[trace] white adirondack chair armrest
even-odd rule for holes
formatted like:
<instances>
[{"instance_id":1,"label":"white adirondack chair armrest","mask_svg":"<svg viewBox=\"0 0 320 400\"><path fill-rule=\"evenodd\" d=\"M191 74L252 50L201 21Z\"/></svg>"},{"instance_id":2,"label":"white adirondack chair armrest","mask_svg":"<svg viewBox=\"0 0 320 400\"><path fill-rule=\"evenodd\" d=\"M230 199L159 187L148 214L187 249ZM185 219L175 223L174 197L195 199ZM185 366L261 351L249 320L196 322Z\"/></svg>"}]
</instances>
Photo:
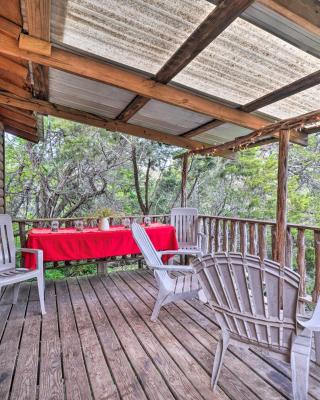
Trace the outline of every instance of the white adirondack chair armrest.
<instances>
[{"instance_id":1,"label":"white adirondack chair armrest","mask_svg":"<svg viewBox=\"0 0 320 400\"><path fill-rule=\"evenodd\" d=\"M299 324L300 325L312 331L316 331L320 332L320 298L319 296L316 307L312 316L309 320L303 321L302 321L298 319L297 321Z\"/></svg>"},{"instance_id":2,"label":"white adirondack chair armrest","mask_svg":"<svg viewBox=\"0 0 320 400\"><path fill-rule=\"evenodd\" d=\"M176 249L178 250L169 250L156 252L158 253L160 257L163 255L192 255L199 251L196 250L180 249Z\"/></svg>"},{"instance_id":3,"label":"white adirondack chair armrest","mask_svg":"<svg viewBox=\"0 0 320 400\"><path fill-rule=\"evenodd\" d=\"M153 266L147 265L151 268L157 270L159 270L171 272L193 272L193 270L192 266L169 266L165 265L161 266Z\"/></svg>"},{"instance_id":4,"label":"white adirondack chair armrest","mask_svg":"<svg viewBox=\"0 0 320 400\"><path fill-rule=\"evenodd\" d=\"M16 248L16 252L21 252L35 254L36 256L36 261L37 269L43 269L43 250L39 249L22 248L18 248L17 250Z\"/></svg>"}]
</instances>

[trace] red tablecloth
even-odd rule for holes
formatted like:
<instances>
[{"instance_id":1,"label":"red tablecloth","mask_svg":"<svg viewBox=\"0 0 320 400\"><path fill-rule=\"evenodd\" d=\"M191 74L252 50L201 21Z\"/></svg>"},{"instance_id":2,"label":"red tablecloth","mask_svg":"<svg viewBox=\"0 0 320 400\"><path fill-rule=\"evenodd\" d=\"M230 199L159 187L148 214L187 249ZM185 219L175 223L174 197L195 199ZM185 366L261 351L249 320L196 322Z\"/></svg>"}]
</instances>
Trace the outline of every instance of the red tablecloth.
<instances>
[{"instance_id":1,"label":"red tablecloth","mask_svg":"<svg viewBox=\"0 0 320 400\"><path fill-rule=\"evenodd\" d=\"M107 231L100 231L96 228L86 228L81 233L72 228L62 228L57 232L51 232L51 230L46 228L35 228L30 230L28 234L27 247L35 249L42 249L44 254L44 261L66 261L88 259L94 259L132 254L138 254L141 253L133 238L131 230L127 229L122 226L113 226ZM174 250L179 249L174 226L155 223L145 229L155 247L158 251L163 250ZM25 254L25 264L27 268L35 269L35 257L29 254Z\"/></svg>"}]
</instances>

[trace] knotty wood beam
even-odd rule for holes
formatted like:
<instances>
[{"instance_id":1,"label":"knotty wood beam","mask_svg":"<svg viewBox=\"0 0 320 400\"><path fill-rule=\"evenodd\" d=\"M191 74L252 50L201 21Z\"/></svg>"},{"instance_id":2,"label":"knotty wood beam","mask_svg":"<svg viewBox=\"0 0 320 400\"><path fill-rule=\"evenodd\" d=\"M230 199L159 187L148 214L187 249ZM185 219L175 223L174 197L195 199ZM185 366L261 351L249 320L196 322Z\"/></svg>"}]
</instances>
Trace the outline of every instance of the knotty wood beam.
<instances>
[{"instance_id":1,"label":"knotty wood beam","mask_svg":"<svg viewBox=\"0 0 320 400\"><path fill-rule=\"evenodd\" d=\"M205 48L227 28L241 13L253 3L253 0L237 0L237 3L232 0L222 0L216 7L177 50L163 66L158 72L153 79L154 81L165 84L170 81L183 69ZM116 119L126 122L150 100L141 96L136 96L132 101L119 115Z\"/></svg>"},{"instance_id":2,"label":"knotty wood beam","mask_svg":"<svg viewBox=\"0 0 320 400\"><path fill-rule=\"evenodd\" d=\"M7 19L8 20L20 26L22 26L22 20L20 8L20 0L2 0L0 4L1 5L0 10L0 15Z\"/></svg>"},{"instance_id":3,"label":"knotty wood beam","mask_svg":"<svg viewBox=\"0 0 320 400\"><path fill-rule=\"evenodd\" d=\"M320 82L320 71L317 71L309 75L280 88L242 106L238 106L239 110L249 113L293 95L312 87L318 85ZM181 136L189 138L193 137L199 134L219 126L224 122L215 119L194 129L180 135Z\"/></svg>"},{"instance_id":4,"label":"knotty wood beam","mask_svg":"<svg viewBox=\"0 0 320 400\"><path fill-rule=\"evenodd\" d=\"M2 121L5 126L9 126L18 130L23 131L32 135L37 136L37 129L26 125L17 121L18 120L14 120L7 118L3 118L5 117L1 116Z\"/></svg>"},{"instance_id":5,"label":"knotty wood beam","mask_svg":"<svg viewBox=\"0 0 320 400\"><path fill-rule=\"evenodd\" d=\"M47 41L35 38L35 37L28 35L22 34L21 32L19 39L19 48L23 50L31 51L38 54L47 56L51 56L51 43Z\"/></svg>"},{"instance_id":6,"label":"knotty wood beam","mask_svg":"<svg viewBox=\"0 0 320 400\"><path fill-rule=\"evenodd\" d=\"M21 31L21 27L5 18L0 16L0 32L15 39L18 39Z\"/></svg>"},{"instance_id":7,"label":"knotty wood beam","mask_svg":"<svg viewBox=\"0 0 320 400\"><path fill-rule=\"evenodd\" d=\"M305 135L309 131L304 127L320 121L320 110L316 110L316 111L308 113L271 124L259 130L254 131L246 135L238 137L231 141L219 145L213 146L210 148L193 151L194 154L203 154L201 155L209 154L214 155L215 151L226 151L231 150L235 151L247 148L250 144L256 143L267 138L278 136L278 132L284 130L290 130L292 133L292 140L304 140ZM302 132L298 131L302 130Z\"/></svg>"},{"instance_id":8,"label":"knotty wood beam","mask_svg":"<svg viewBox=\"0 0 320 400\"><path fill-rule=\"evenodd\" d=\"M6 57L0 55L0 69L4 70L5 71L9 71L24 81L25 81L28 75L28 69L22 65ZM15 40L6 36L2 36L8 40Z\"/></svg>"},{"instance_id":9,"label":"knotty wood beam","mask_svg":"<svg viewBox=\"0 0 320 400\"><path fill-rule=\"evenodd\" d=\"M0 90L3 90L14 94L20 97L25 98L27 99L32 97L31 93L28 91L4 79L0 78Z\"/></svg>"},{"instance_id":10,"label":"knotty wood beam","mask_svg":"<svg viewBox=\"0 0 320 400\"><path fill-rule=\"evenodd\" d=\"M10 119L12 120L33 128L36 128L37 124L36 119L31 116L23 115L23 114L12 109L1 106L0 107L0 117Z\"/></svg>"},{"instance_id":11,"label":"knotty wood beam","mask_svg":"<svg viewBox=\"0 0 320 400\"><path fill-rule=\"evenodd\" d=\"M287 224L287 195L288 173L288 160L289 146L290 130L281 131L279 139L278 171L277 205L276 222L276 236L274 253L275 257L275 261L279 262L283 266L285 265L286 255L286 246Z\"/></svg>"},{"instance_id":12,"label":"knotty wood beam","mask_svg":"<svg viewBox=\"0 0 320 400\"><path fill-rule=\"evenodd\" d=\"M45 41L38 44L33 41L34 45L38 46L38 52L40 47L40 51L45 51L50 54L51 47L50 43L45 43L50 41L50 32L51 10L51 0L25 0L26 20L28 28L28 33L33 37ZM49 71L48 67L40 65L36 63L32 63L32 66L34 83L33 87L35 96L44 100L48 100L49 96ZM27 39L23 37L24 43L21 45L24 45Z\"/></svg>"},{"instance_id":13,"label":"knotty wood beam","mask_svg":"<svg viewBox=\"0 0 320 400\"><path fill-rule=\"evenodd\" d=\"M166 85L152 81L136 73L113 65L107 64L89 57L75 54L67 50L52 47L52 53L50 57L45 56L19 49L17 42L10 38L0 34L0 53L31 61L67 72L75 74L104 83L134 92L146 97L154 99L183 108L201 113L229 122L252 129L258 129L269 124L269 120L236 110L216 102L182 89Z\"/></svg>"},{"instance_id":14,"label":"knotty wood beam","mask_svg":"<svg viewBox=\"0 0 320 400\"><path fill-rule=\"evenodd\" d=\"M22 130L17 129L11 126L5 126L5 130L6 132L19 137L25 139L34 143L38 143L39 141L39 137Z\"/></svg>"},{"instance_id":15,"label":"knotty wood beam","mask_svg":"<svg viewBox=\"0 0 320 400\"><path fill-rule=\"evenodd\" d=\"M181 180L181 207L186 207L187 205L187 181L188 169L188 165L189 157L187 153L186 152L183 156L182 161Z\"/></svg>"},{"instance_id":16,"label":"knotty wood beam","mask_svg":"<svg viewBox=\"0 0 320 400\"><path fill-rule=\"evenodd\" d=\"M207 147L210 145L168 134L139 126L94 115L89 113L58 105L45 101L37 99L25 100L9 94L0 93L0 104L20 108L26 110L31 110L41 114L54 116L106 129L110 131L126 133L130 135L152 140L189 149L194 149ZM228 156L228 152L218 152L217 155Z\"/></svg>"},{"instance_id":17,"label":"knotty wood beam","mask_svg":"<svg viewBox=\"0 0 320 400\"><path fill-rule=\"evenodd\" d=\"M318 36L320 35L320 5L318 0L258 0L259 3L289 20L295 24L308 31Z\"/></svg>"}]
</instances>

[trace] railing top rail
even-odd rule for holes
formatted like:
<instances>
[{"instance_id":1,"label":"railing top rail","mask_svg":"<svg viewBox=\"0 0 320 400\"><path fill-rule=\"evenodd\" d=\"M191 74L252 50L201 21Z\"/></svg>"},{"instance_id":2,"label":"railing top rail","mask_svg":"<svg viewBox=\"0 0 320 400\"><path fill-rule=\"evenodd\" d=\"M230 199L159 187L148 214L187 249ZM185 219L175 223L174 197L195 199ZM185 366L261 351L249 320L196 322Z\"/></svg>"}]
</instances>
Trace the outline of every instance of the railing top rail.
<instances>
[{"instance_id":1,"label":"railing top rail","mask_svg":"<svg viewBox=\"0 0 320 400\"><path fill-rule=\"evenodd\" d=\"M63 222L80 220L99 219L99 217L97 216L79 216L79 217L57 218L36 218L30 219L18 218L14 218L12 221L17 223L22 222L26 223L43 222L58 221ZM127 218L142 218L147 216L143 215L139 214L141 215L125 215L121 216L117 215L112 215L107 218L110 218L116 219ZM167 214L151 214L147 217L158 218L170 216Z\"/></svg>"},{"instance_id":2,"label":"railing top rail","mask_svg":"<svg viewBox=\"0 0 320 400\"><path fill-rule=\"evenodd\" d=\"M260 224L275 226L276 226L276 221L270 220L266 220L252 219L237 217L228 217L217 215L219 216L206 215L202 215L202 214L198 217L205 218L215 219L222 220L226 220L238 222L242 222ZM290 228L303 229L307 229L316 231L320 231L320 226L314 226L310 225L298 224L289 223L286 225Z\"/></svg>"}]
</instances>

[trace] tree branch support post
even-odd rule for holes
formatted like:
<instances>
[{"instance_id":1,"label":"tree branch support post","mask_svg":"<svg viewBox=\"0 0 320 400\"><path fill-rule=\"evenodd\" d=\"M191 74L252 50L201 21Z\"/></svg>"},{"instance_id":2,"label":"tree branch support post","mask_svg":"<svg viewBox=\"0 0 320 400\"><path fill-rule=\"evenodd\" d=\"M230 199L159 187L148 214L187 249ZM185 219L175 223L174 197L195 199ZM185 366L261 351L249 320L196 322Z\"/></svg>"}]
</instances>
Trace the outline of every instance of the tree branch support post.
<instances>
[{"instance_id":1,"label":"tree branch support post","mask_svg":"<svg viewBox=\"0 0 320 400\"><path fill-rule=\"evenodd\" d=\"M286 257L286 247L287 225L287 195L288 187L287 189L288 173L288 154L289 148L290 130L285 130L281 131L280 130L279 139L278 172L277 204L276 225L275 256L275 261L279 262L283 266L285 265Z\"/></svg>"},{"instance_id":2,"label":"tree branch support post","mask_svg":"<svg viewBox=\"0 0 320 400\"><path fill-rule=\"evenodd\" d=\"M182 160L182 167L181 186L181 207L186 207L187 205L187 187L186 189L187 184L188 164L189 158L188 160L188 155L189 154L185 153Z\"/></svg>"}]
</instances>

